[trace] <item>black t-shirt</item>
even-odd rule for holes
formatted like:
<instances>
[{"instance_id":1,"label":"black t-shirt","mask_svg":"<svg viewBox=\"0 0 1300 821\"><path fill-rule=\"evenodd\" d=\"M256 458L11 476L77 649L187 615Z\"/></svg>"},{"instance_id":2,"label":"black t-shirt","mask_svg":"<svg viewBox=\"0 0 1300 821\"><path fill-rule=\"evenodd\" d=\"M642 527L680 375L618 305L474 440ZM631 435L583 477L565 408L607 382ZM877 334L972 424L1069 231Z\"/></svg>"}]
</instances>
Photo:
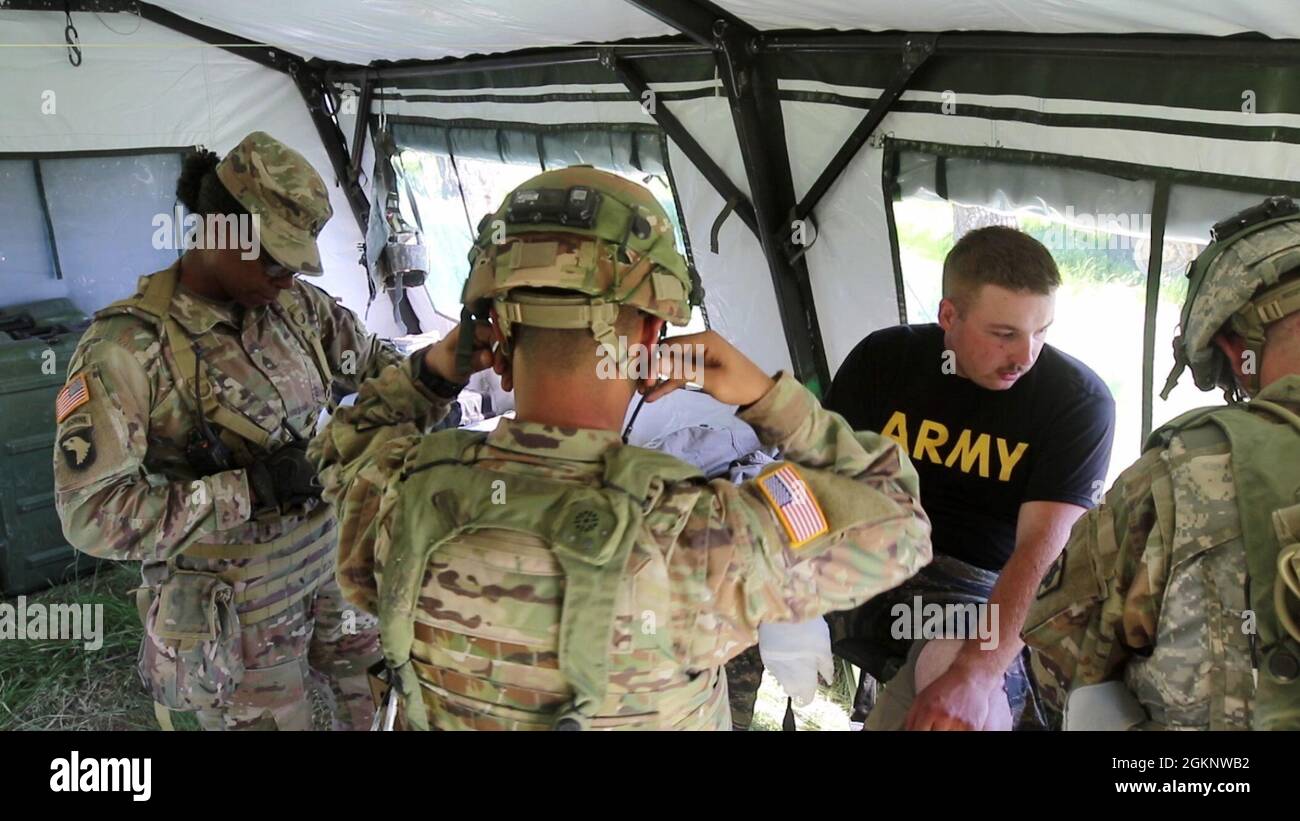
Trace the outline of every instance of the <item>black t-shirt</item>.
<instances>
[{"instance_id":1,"label":"black t-shirt","mask_svg":"<svg viewBox=\"0 0 1300 821\"><path fill-rule=\"evenodd\" d=\"M933 522L932 541L936 553L951 556L992 571L1000 571L1014 549L1017 519L1022 502L1054 500L1091 508L1104 486L1114 429L1114 401L1102 380L1084 364L1046 344L1033 367L1006 391L989 390L944 368L944 333L937 324L892 327L869 335L850 353L837 374L824 405L843 416L855 429L881 432L901 443L919 473L922 505Z\"/></svg>"}]
</instances>

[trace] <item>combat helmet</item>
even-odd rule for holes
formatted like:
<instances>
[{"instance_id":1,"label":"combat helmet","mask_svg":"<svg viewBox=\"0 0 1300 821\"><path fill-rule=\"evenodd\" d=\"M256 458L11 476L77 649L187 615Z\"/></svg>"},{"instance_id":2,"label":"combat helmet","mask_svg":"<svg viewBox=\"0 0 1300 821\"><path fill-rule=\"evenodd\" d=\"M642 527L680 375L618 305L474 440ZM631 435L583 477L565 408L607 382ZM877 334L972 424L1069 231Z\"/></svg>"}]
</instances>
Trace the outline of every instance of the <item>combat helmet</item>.
<instances>
[{"instance_id":1,"label":"combat helmet","mask_svg":"<svg viewBox=\"0 0 1300 821\"><path fill-rule=\"evenodd\" d=\"M549 328L590 328L600 348L622 360L613 329L620 305L629 305L680 326L690 321L691 306L701 304L704 294L697 274L676 247L673 226L665 210L646 188L609 172L581 165L539 173L513 190L496 211L486 215L479 224L477 239L469 254L471 269L462 294L462 329L485 320L494 306L508 354L515 324ZM470 333L462 333L458 355L463 369L468 362ZM518 289L547 289L544 293L518 293Z\"/></svg>"},{"instance_id":2,"label":"combat helmet","mask_svg":"<svg viewBox=\"0 0 1300 821\"><path fill-rule=\"evenodd\" d=\"M1278 285L1279 278L1300 267L1300 207L1288 197L1272 197L1215 225L1211 232L1212 242L1196 259L1188 272L1189 286L1181 316L1180 333L1174 340L1175 363L1160 396L1166 399L1186 367L1190 367L1197 387L1205 391L1219 385L1230 399L1241 397L1231 364L1212 339L1225 325L1243 338L1256 366L1247 376L1246 392L1253 397L1259 390L1258 365L1262 357L1266 327L1300 309L1300 279Z\"/></svg>"}]
</instances>

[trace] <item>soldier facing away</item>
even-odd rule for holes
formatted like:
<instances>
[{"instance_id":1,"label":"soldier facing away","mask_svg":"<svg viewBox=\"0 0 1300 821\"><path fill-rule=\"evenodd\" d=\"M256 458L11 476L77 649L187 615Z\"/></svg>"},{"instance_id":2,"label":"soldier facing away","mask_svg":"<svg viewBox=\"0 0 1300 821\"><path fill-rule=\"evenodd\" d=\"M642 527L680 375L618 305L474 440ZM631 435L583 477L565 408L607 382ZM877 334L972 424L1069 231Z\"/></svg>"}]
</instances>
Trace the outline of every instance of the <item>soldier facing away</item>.
<instances>
[{"instance_id":1,"label":"soldier facing away","mask_svg":"<svg viewBox=\"0 0 1300 821\"><path fill-rule=\"evenodd\" d=\"M380 615L382 644L405 727L423 729L725 729L730 725L724 662L754 642L759 622L804 620L854 605L906 579L930 559L929 524L919 506L916 473L896 444L873 433L856 434L786 373L771 378L713 331L670 340L704 352L699 384L718 401L736 405L766 445L780 445L786 459L745 485L706 480L692 467L668 455L624 445L618 432L637 391L653 402L685 384L683 372L663 381L628 372L628 351L656 344L665 321L684 325L700 292L675 246L671 221L647 190L615 175L582 166L543 173L520 186L480 225L460 330L365 384L355 407L341 410L311 448L342 518L339 579L347 597ZM426 434L470 373L492 365L515 392L518 413L489 434L453 430Z\"/></svg>"},{"instance_id":2,"label":"soldier facing away","mask_svg":"<svg viewBox=\"0 0 1300 821\"><path fill-rule=\"evenodd\" d=\"M1221 386L1234 402L1184 413L1152 434L1140 459L1121 474L1101 505L1075 524L1065 551L1045 576L1026 623L1024 638L1032 650L1034 671L1049 704L1064 712L1067 729L1298 729L1300 723L1300 414L1300 210L1286 198L1274 198L1214 226L1214 241L1194 262L1175 351L1177 361L1162 395L1166 397L1188 365L1200 390Z\"/></svg>"},{"instance_id":3,"label":"soldier facing away","mask_svg":"<svg viewBox=\"0 0 1300 821\"><path fill-rule=\"evenodd\" d=\"M311 729L310 683L327 683L336 707L335 727L367 727L373 712L365 671L379 656L375 618L345 605L333 577L338 524L306 457L306 443L336 381L350 388L400 357L364 330L356 317L320 290L296 279L295 273L322 273L316 237L332 213L324 183L304 157L263 132L254 132L221 160L208 151L187 157L178 186L179 200L202 219L198 242L168 269L141 278L136 295L99 311L77 348L57 408L56 503L69 543L94 556L142 562L143 582L138 601L146 628L139 668L167 728L171 710L194 711L204 729Z\"/></svg>"}]
</instances>

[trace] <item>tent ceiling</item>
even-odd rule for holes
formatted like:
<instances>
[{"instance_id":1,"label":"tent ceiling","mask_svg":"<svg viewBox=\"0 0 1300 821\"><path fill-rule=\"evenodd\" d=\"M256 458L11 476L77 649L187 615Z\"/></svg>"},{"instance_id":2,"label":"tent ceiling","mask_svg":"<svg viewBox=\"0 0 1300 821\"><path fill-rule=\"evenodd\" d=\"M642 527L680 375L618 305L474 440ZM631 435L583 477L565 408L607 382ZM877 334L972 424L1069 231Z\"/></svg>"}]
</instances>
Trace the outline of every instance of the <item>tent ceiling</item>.
<instances>
[{"instance_id":1,"label":"tent ceiling","mask_svg":"<svg viewBox=\"0 0 1300 821\"><path fill-rule=\"evenodd\" d=\"M432 59L676 34L673 29L624 0L354 0L311 0L306 14L298 4L245 0L153 0L153 4L196 22L252 40L268 43L299 55L362 65L377 60ZM1046 33L1136 33L1226 36L1256 30L1275 38L1300 38L1300 15L1295 14L1295 0L1225 0L1209 5L1191 0L1087 0L1002 0L992 3L969 0L925 0L903 4L893 0L803 0L795 5L786 0L718 0L717 5L759 29L805 29L937 31L977 30Z\"/></svg>"},{"instance_id":2,"label":"tent ceiling","mask_svg":"<svg viewBox=\"0 0 1300 821\"><path fill-rule=\"evenodd\" d=\"M307 58L313 57L364 65L376 60L435 59L586 42L606 42L635 37L650 37L675 34L674 30L622 0L547 0L543 3L530 0L310 0L308 4L268 3L263 0L152 0L156 6L202 24L252 40L275 45Z\"/></svg>"},{"instance_id":3,"label":"tent ceiling","mask_svg":"<svg viewBox=\"0 0 1300 821\"><path fill-rule=\"evenodd\" d=\"M902 4L896 0L801 0L796 4L786 0L716 0L718 5L759 29L806 29L934 31L991 31L1094 34L1130 33L1226 36L1255 30L1276 38L1300 38L1300 15L1296 14L1295 0L1220 0L1214 4L1187 0L1009 0L921 0Z\"/></svg>"}]
</instances>

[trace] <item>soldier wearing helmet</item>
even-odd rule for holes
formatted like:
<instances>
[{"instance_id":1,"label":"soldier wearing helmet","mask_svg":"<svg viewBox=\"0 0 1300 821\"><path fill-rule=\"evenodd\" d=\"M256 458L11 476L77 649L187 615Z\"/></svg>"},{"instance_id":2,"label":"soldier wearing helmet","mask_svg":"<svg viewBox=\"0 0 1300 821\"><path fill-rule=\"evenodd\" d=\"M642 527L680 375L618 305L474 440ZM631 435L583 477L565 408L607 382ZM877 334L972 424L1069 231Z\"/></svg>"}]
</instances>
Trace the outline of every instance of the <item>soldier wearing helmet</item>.
<instances>
[{"instance_id":1,"label":"soldier wearing helmet","mask_svg":"<svg viewBox=\"0 0 1300 821\"><path fill-rule=\"evenodd\" d=\"M342 410L313 445L327 493L342 513L340 580L348 597L380 617L392 720L414 729L726 729L730 724L724 662L755 642L759 622L804 620L856 604L904 580L930 559L929 524L919 505L916 473L895 443L872 433L856 434L787 373L771 378L713 331L668 340L699 355L697 372L638 367L635 350L657 350L664 323L685 324L703 291L675 245L671 221L647 190L610 173L582 166L546 172L519 186L482 224L471 258L461 329L365 384L355 407ZM764 444L782 447L786 459L745 485L706 481L693 467L664 454L625 445L618 435L633 397L657 401L689 380L754 426ZM451 430L427 434L471 372L491 366L515 392L517 413L489 433Z\"/></svg>"},{"instance_id":2,"label":"soldier wearing helmet","mask_svg":"<svg viewBox=\"0 0 1300 821\"><path fill-rule=\"evenodd\" d=\"M1193 264L1175 352L1176 362L1163 396L1189 365L1199 389L1224 388L1231 404L1191 411L1153 433L1141 458L1118 478L1102 505L1076 524L1064 553L1043 579L1023 637L1032 649L1034 669L1050 704L1063 711L1067 729L1300 729L1300 400L1300 207L1278 196L1215 225L1212 242Z\"/></svg>"},{"instance_id":3,"label":"soldier wearing helmet","mask_svg":"<svg viewBox=\"0 0 1300 821\"><path fill-rule=\"evenodd\" d=\"M204 150L187 156L176 190L180 200L199 221L183 256L169 268L141 278L136 295L100 310L78 345L57 403L56 502L68 542L93 556L141 562L143 581L136 600L145 626L139 673L156 703L159 720L170 730L171 711L193 712L204 729L312 729L311 681L328 682L336 728L367 727L373 712L365 670L379 658L375 618L345 605L333 576L337 523L306 456L306 444L336 383L349 390L399 357L392 348L366 332L355 315L295 275L323 273L317 237L332 213L325 184L303 156L264 132L253 132L222 158Z\"/></svg>"}]
</instances>

